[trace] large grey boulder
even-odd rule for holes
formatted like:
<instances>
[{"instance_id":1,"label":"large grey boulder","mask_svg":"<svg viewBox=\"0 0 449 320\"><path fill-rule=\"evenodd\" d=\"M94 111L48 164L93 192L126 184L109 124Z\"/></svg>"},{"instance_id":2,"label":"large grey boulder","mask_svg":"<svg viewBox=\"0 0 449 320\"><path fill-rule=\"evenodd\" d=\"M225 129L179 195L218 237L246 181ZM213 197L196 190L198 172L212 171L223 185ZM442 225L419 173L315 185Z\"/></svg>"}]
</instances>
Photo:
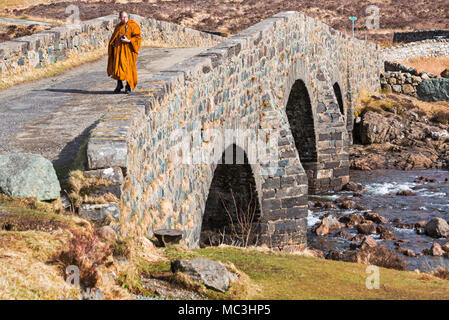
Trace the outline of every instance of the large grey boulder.
<instances>
[{"instance_id":1,"label":"large grey boulder","mask_svg":"<svg viewBox=\"0 0 449 320\"><path fill-rule=\"evenodd\" d=\"M386 117L383 115L372 111L368 111L362 116L362 120L360 124L357 129L357 133L360 138L362 144L366 144L381 143L390 142L394 140L399 139L403 137L403 127L399 120L394 117L393 115Z\"/></svg>"},{"instance_id":2,"label":"large grey boulder","mask_svg":"<svg viewBox=\"0 0 449 320\"><path fill-rule=\"evenodd\" d=\"M438 78L434 79L428 79L421 82L417 87L417 93L419 98L424 101L449 101L449 79L443 78Z\"/></svg>"},{"instance_id":3,"label":"large grey boulder","mask_svg":"<svg viewBox=\"0 0 449 320\"><path fill-rule=\"evenodd\" d=\"M230 287L230 282L236 279L236 275L228 271L223 264L202 258L196 258L191 260L180 260L172 261L171 266L172 272L181 272L190 277L194 281L200 282L209 288L217 291L224 292Z\"/></svg>"},{"instance_id":4,"label":"large grey boulder","mask_svg":"<svg viewBox=\"0 0 449 320\"><path fill-rule=\"evenodd\" d=\"M426 232L429 236L434 238L449 237L449 225L444 219L437 217L436 218L432 218L426 225Z\"/></svg>"},{"instance_id":5,"label":"large grey boulder","mask_svg":"<svg viewBox=\"0 0 449 320\"><path fill-rule=\"evenodd\" d=\"M36 196L38 200L53 200L59 198L61 189L55 170L51 162L40 155L23 153L0 155L0 187L3 193L13 197L25 197Z\"/></svg>"}]
</instances>

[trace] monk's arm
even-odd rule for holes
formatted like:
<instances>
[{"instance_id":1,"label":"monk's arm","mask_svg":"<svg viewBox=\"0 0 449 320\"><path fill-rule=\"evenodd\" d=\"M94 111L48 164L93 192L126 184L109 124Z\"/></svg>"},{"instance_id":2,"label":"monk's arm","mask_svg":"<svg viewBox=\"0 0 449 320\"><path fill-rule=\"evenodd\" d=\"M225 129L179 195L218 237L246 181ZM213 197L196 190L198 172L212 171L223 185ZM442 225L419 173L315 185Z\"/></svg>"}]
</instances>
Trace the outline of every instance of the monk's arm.
<instances>
[{"instance_id":1,"label":"monk's arm","mask_svg":"<svg viewBox=\"0 0 449 320\"><path fill-rule=\"evenodd\" d=\"M132 31L131 35L130 44L133 51L137 53L140 49L141 43L141 32L139 26L136 24Z\"/></svg>"},{"instance_id":2,"label":"monk's arm","mask_svg":"<svg viewBox=\"0 0 449 320\"><path fill-rule=\"evenodd\" d=\"M108 54L110 57L113 53L114 48L113 43L114 39L115 40L117 32L118 32L119 26L120 25L116 25L114 30L109 41L108 46Z\"/></svg>"}]
</instances>

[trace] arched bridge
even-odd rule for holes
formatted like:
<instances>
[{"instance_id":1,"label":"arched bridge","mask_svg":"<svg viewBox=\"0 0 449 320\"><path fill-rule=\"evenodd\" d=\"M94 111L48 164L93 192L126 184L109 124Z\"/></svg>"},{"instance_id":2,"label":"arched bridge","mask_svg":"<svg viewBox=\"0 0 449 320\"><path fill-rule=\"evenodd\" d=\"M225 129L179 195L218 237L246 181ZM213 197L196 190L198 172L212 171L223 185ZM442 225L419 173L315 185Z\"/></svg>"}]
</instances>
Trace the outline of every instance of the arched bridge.
<instances>
[{"instance_id":1,"label":"arched bridge","mask_svg":"<svg viewBox=\"0 0 449 320\"><path fill-rule=\"evenodd\" d=\"M233 212L233 199L245 199L237 204L245 212L251 202L252 213L258 222L256 233L258 242L274 246L306 242L307 210L307 195L341 188L349 179L348 149L350 144L355 102L362 89L373 91L378 89L381 66L380 51L377 45L354 39L298 12L282 12L257 24L211 48L168 69L155 75L119 105L114 105L93 132L88 145L89 165L91 169L118 166L126 168L126 180L122 190L122 232L152 235L154 230L162 228L175 228L183 230L186 244L193 247L198 246L202 230L218 228L227 218L222 203L228 203L227 210Z\"/></svg>"}]
</instances>

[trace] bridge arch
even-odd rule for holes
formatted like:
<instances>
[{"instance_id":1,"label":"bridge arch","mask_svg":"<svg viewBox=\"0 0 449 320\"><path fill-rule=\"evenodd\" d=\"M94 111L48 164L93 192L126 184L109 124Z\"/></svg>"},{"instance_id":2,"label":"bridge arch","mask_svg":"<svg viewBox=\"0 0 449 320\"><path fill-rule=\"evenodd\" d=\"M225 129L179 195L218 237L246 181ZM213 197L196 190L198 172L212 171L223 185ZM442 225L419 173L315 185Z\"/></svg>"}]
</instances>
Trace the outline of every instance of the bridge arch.
<instances>
[{"instance_id":1,"label":"bridge arch","mask_svg":"<svg viewBox=\"0 0 449 320\"><path fill-rule=\"evenodd\" d=\"M242 245L247 244L255 244L259 233L258 224L261 215L260 192L257 188L253 169L249 163L247 155L244 149L235 144L232 144L226 148L222 154L220 163L216 164L206 201L201 223L200 245L217 245L222 243ZM243 154L243 157L237 156ZM244 161L238 161L239 158Z\"/></svg>"},{"instance_id":2,"label":"bridge arch","mask_svg":"<svg viewBox=\"0 0 449 320\"><path fill-rule=\"evenodd\" d=\"M291 89L286 108L286 112L290 127L301 162L302 163L317 162L317 149L315 133L315 126L312 106L308 90L305 84L302 80L298 79L294 83Z\"/></svg>"},{"instance_id":3,"label":"bridge arch","mask_svg":"<svg viewBox=\"0 0 449 320\"><path fill-rule=\"evenodd\" d=\"M341 88L338 82L335 82L333 85L333 90L338 103L339 108L340 112L343 116L347 116L346 115L343 98L341 90Z\"/></svg>"}]
</instances>

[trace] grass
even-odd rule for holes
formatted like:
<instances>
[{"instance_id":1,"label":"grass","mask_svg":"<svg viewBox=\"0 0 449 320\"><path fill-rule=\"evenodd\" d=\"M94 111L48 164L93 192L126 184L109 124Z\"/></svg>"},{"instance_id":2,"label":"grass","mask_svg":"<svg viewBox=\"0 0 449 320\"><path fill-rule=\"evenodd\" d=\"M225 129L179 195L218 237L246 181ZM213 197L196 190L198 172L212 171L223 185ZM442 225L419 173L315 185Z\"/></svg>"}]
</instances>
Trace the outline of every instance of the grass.
<instances>
[{"instance_id":1,"label":"grass","mask_svg":"<svg viewBox=\"0 0 449 320\"><path fill-rule=\"evenodd\" d=\"M237 290L232 290L225 294L217 293L207 289L207 297L214 299L354 299L445 299L449 290L449 282L429 275L425 277L413 272L380 268L380 289L367 290L365 283L368 275L366 271L367 265L320 259L304 255L296 255L284 253L276 253L268 250L244 249L229 247L211 247L193 250L180 249L176 247L166 248L163 254L168 260L149 264L147 272L155 274L170 270L169 260L184 258L202 257L233 265L247 276L247 283L243 285Z\"/></svg>"},{"instance_id":2,"label":"grass","mask_svg":"<svg viewBox=\"0 0 449 320\"><path fill-rule=\"evenodd\" d=\"M77 294L77 290L66 284L57 266L47 264L46 262L52 253L63 247L64 240L44 232L36 231L17 232L5 231L0 231L0 299L59 299L63 298L67 299Z\"/></svg>"},{"instance_id":3,"label":"grass","mask_svg":"<svg viewBox=\"0 0 449 320\"><path fill-rule=\"evenodd\" d=\"M29 67L23 68L23 72L18 72L18 70L8 71L3 74L0 80L0 91L11 87L17 84L36 80L53 76L88 62L92 62L97 60L106 54L106 48L99 48L80 54L72 52L68 54L68 58L63 61L59 61L40 68L35 68Z\"/></svg>"},{"instance_id":4,"label":"grass","mask_svg":"<svg viewBox=\"0 0 449 320\"><path fill-rule=\"evenodd\" d=\"M425 72L429 72L440 76L440 73L449 67L449 57L417 57L406 61L401 61L402 64L415 68L419 73Z\"/></svg>"}]
</instances>

